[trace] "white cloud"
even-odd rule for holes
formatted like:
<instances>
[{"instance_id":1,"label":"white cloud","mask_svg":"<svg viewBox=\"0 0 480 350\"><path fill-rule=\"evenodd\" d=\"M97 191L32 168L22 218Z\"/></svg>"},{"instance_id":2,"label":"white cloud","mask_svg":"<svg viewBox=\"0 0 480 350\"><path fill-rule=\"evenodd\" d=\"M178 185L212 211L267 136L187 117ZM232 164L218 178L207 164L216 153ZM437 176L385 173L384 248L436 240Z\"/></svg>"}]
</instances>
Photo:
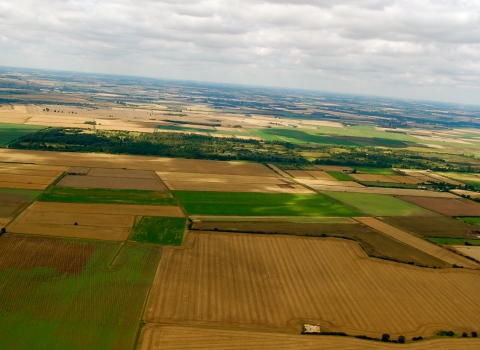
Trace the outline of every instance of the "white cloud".
<instances>
[{"instance_id":1,"label":"white cloud","mask_svg":"<svg viewBox=\"0 0 480 350\"><path fill-rule=\"evenodd\" d=\"M347 1L343 0L265 0L192 0L176 1L130 0L112 1L90 0L4 0L0 5L0 64L85 71L91 70L111 73L232 82L364 93L378 93L398 96L477 103L480 87L480 0L400 0L396 1L378 0Z\"/></svg>"}]
</instances>

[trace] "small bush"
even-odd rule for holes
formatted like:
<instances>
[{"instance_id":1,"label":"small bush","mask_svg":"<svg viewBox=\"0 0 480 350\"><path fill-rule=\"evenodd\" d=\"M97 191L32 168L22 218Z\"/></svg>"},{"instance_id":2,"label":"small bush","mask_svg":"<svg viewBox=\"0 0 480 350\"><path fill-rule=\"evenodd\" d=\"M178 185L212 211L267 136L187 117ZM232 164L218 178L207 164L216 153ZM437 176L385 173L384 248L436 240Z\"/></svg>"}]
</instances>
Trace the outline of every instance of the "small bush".
<instances>
[{"instance_id":1,"label":"small bush","mask_svg":"<svg viewBox=\"0 0 480 350\"><path fill-rule=\"evenodd\" d=\"M4 227L1 228L1 232L2 234L6 233L6 228Z\"/></svg>"},{"instance_id":2,"label":"small bush","mask_svg":"<svg viewBox=\"0 0 480 350\"><path fill-rule=\"evenodd\" d=\"M447 336L452 337L456 334L452 331L441 331L436 334L439 336Z\"/></svg>"},{"instance_id":3,"label":"small bush","mask_svg":"<svg viewBox=\"0 0 480 350\"><path fill-rule=\"evenodd\" d=\"M477 336L477 332L474 331L472 332L471 333L472 337L476 338L478 335Z\"/></svg>"},{"instance_id":4,"label":"small bush","mask_svg":"<svg viewBox=\"0 0 480 350\"><path fill-rule=\"evenodd\" d=\"M388 342L390 339L390 335L385 333L386 334L382 334L382 336L381 341L386 342Z\"/></svg>"},{"instance_id":5,"label":"small bush","mask_svg":"<svg viewBox=\"0 0 480 350\"><path fill-rule=\"evenodd\" d=\"M405 336L401 335L398 337L398 342L403 344L403 342L404 344L406 340Z\"/></svg>"},{"instance_id":6,"label":"small bush","mask_svg":"<svg viewBox=\"0 0 480 350\"><path fill-rule=\"evenodd\" d=\"M468 336L469 335L465 332L463 332L462 335L462 337L467 338Z\"/></svg>"},{"instance_id":7,"label":"small bush","mask_svg":"<svg viewBox=\"0 0 480 350\"><path fill-rule=\"evenodd\" d=\"M421 336L417 336L419 337L413 337L412 340L415 341L423 340L423 337Z\"/></svg>"}]
</instances>

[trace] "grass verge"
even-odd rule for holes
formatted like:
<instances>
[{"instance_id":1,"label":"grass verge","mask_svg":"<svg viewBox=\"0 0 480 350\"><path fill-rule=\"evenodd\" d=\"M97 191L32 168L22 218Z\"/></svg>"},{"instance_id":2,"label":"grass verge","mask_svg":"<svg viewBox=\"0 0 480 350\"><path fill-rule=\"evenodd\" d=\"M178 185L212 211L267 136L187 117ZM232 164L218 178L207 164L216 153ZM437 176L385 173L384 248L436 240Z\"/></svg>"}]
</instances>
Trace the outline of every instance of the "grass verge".
<instances>
[{"instance_id":1,"label":"grass verge","mask_svg":"<svg viewBox=\"0 0 480 350\"><path fill-rule=\"evenodd\" d=\"M185 231L186 222L186 218L155 217L142 217L139 222L135 227L130 238L128 239L139 242L145 242L166 245L180 245L182 244Z\"/></svg>"}]
</instances>

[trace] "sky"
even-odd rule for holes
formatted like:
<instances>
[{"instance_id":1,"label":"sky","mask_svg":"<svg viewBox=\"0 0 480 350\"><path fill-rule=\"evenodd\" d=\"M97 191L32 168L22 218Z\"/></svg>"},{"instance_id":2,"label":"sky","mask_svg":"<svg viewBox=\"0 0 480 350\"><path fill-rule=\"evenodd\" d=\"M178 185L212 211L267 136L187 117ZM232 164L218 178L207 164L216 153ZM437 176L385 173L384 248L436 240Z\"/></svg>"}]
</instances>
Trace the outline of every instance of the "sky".
<instances>
[{"instance_id":1,"label":"sky","mask_svg":"<svg viewBox=\"0 0 480 350\"><path fill-rule=\"evenodd\" d=\"M464 103L480 104L480 0L401 0L397 1L377 0L268 0L264 1L250 0L127 0L113 1L91 0L1 0L0 5L0 65L7 66L131 75L146 77L307 89L345 93L354 93Z\"/></svg>"}]
</instances>

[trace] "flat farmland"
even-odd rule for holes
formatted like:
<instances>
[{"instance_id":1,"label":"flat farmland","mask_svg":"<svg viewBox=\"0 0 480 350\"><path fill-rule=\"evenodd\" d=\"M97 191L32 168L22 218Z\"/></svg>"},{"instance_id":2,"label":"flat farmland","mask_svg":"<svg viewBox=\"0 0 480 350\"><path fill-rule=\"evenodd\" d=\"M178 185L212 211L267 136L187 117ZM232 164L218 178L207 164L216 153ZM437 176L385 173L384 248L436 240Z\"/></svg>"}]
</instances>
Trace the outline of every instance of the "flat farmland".
<instances>
[{"instance_id":1,"label":"flat farmland","mask_svg":"<svg viewBox=\"0 0 480 350\"><path fill-rule=\"evenodd\" d=\"M323 193L349 205L357 208L363 212L376 216L436 216L436 214L420 207L387 195L373 194L365 194L342 192L325 192Z\"/></svg>"},{"instance_id":2,"label":"flat farmland","mask_svg":"<svg viewBox=\"0 0 480 350\"><path fill-rule=\"evenodd\" d=\"M320 183L312 183L308 184L308 186L318 191L327 191L346 192L355 193L378 194L398 196L412 196L435 198L457 198L459 197L451 193L445 192L440 192L424 190L415 189L393 188L371 187L365 187L357 183L354 183L358 186L345 186L346 181L338 181L337 183L333 183L328 185ZM306 183L305 180L301 182Z\"/></svg>"},{"instance_id":3,"label":"flat farmland","mask_svg":"<svg viewBox=\"0 0 480 350\"><path fill-rule=\"evenodd\" d=\"M316 237L335 237L355 240L369 256L398 261L405 263L412 263L423 266L438 267L450 267L450 264L431 255L410 246L348 218L349 221L339 222L339 218L332 218L331 222L296 222L274 221L274 217L268 221L227 221L207 221L193 220L192 229L203 231L219 231L259 233L266 234L275 234L294 235ZM336 219L337 223L332 220Z\"/></svg>"},{"instance_id":4,"label":"flat farmland","mask_svg":"<svg viewBox=\"0 0 480 350\"><path fill-rule=\"evenodd\" d=\"M392 183L399 182L394 178L390 177L386 175L366 174L350 174L351 177L358 181L371 182L381 182Z\"/></svg>"},{"instance_id":5,"label":"flat farmland","mask_svg":"<svg viewBox=\"0 0 480 350\"><path fill-rule=\"evenodd\" d=\"M480 204L466 199L444 198L431 198L423 197L401 196L397 197L402 200L439 213L446 216L480 216Z\"/></svg>"},{"instance_id":6,"label":"flat farmland","mask_svg":"<svg viewBox=\"0 0 480 350\"><path fill-rule=\"evenodd\" d=\"M27 206L31 202L36 198L43 192L39 191L29 190L7 189L0 189L0 227L4 225L15 215Z\"/></svg>"},{"instance_id":7,"label":"flat farmland","mask_svg":"<svg viewBox=\"0 0 480 350\"><path fill-rule=\"evenodd\" d=\"M62 203L51 202L36 202L16 218L8 227L8 232L42 235L120 241L126 240L134 226L135 216L184 216L178 207L119 205Z\"/></svg>"},{"instance_id":8,"label":"flat farmland","mask_svg":"<svg viewBox=\"0 0 480 350\"><path fill-rule=\"evenodd\" d=\"M145 313L145 322L150 323L193 325L223 325L229 328L257 330L282 330L299 332L303 322L319 323L324 331L343 331L349 334L365 334L378 337L385 332L397 338L400 334L407 336L428 336L438 329L449 329L459 332L476 330L480 321L480 304L476 302L480 296L480 272L459 269L426 269L368 258L357 243L331 238L323 239L299 237L241 234L201 233L191 232L187 249L164 248L162 257ZM438 300L442 300L442 307L438 307Z\"/></svg>"},{"instance_id":9,"label":"flat farmland","mask_svg":"<svg viewBox=\"0 0 480 350\"><path fill-rule=\"evenodd\" d=\"M314 192L289 180L282 178L267 176L256 176L234 175L188 173L166 172L156 172L167 186L172 190L199 191L232 192L252 192L275 193L312 193Z\"/></svg>"},{"instance_id":10,"label":"flat farmland","mask_svg":"<svg viewBox=\"0 0 480 350\"><path fill-rule=\"evenodd\" d=\"M101 168L118 168L120 163L123 168L141 170L147 170L171 172L214 174L257 176L276 176L276 172L261 164L257 163L225 161L201 160L174 158L166 158L142 156L119 155L94 153L76 153L41 151L31 151L8 149L0 149L0 156L4 162L17 162L19 158L26 163L52 165L90 167Z\"/></svg>"},{"instance_id":11,"label":"flat farmland","mask_svg":"<svg viewBox=\"0 0 480 350\"><path fill-rule=\"evenodd\" d=\"M453 246L456 250L465 255L477 260L478 261L480 261L480 246Z\"/></svg>"},{"instance_id":12,"label":"flat farmland","mask_svg":"<svg viewBox=\"0 0 480 350\"><path fill-rule=\"evenodd\" d=\"M145 298L152 283L160 256L160 250L158 246L127 242L123 245L110 242L72 241L61 239L15 235L3 235L0 239L0 284L2 288L0 295L0 349L102 349L122 349L129 350L133 348L140 323Z\"/></svg>"},{"instance_id":13,"label":"flat farmland","mask_svg":"<svg viewBox=\"0 0 480 350\"><path fill-rule=\"evenodd\" d=\"M0 145L4 145L21 137L32 133L41 129L43 127L38 127L26 125L16 124L8 124L0 123ZM0 118L0 120L3 119L3 112Z\"/></svg>"},{"instance_id":14,"label":"flat farmland","mask_svg":"<svg viewBox=\"0 0 480 350\"><path fill-rule=\"evenodd\" d=\"M222 330L216 329L175 326L164 326L148 324L143 328L139 350L182 350L186 349L195 350L211 349L216 350L239 350L250 349L279 350L335 350L339 349L354 350L384 350L401 348L411 350L470 350L479 346L479 339L437 339L400 345L369 341L351 338L324 336L308 336L297 334L288 334L253 331Z\"/></svg>"},{"instance_id":15,"label":"flat farmland","mask_svg":"<svg viewBox=\"0 0 480 350\"><path fill-rule=\"evenodd\" d=\"M138 242L145 242L166 245L181 245L186 231L186 218L151 217L142 217L139 222L135 227L129 239Z\"/></svg>"},{"instance_id":16,"label":"flat farmland","mask_svg":"<svg viewBox=\"0 0 480 350\"><path fill-rule=\"evenodd\" d=\"M162 182L155 174L154 172L134 170L114 169L107 169L95 168L90 170L87 175L67 175L60 180L56 185L60 187L87 188L116 189L143 190L162 191L168 190Z\"/></svg>"},{"instance_id":17,"label":"flat farmland","mask_svg":"<svg viewBox=\"0 0 480 350\"><path fill-rule=\"evenodd\" d=\"M39 198L40 201L53 202L78 203L120 204L154 205L165 206L178 206L170 192L165 192L141 190L123 190L101 189L84 189L65 187L58 187L54 186L46 190Z\"/></svg>"},{"instance_id":18,"label":"flat farmland","mask_svg":"<svg viewBox=\"0 0 480 350\"><path fill-rule=\"evenodd\" d=\"M415 236L409 233L387 224L380 220L370 217L355 218L360 222L376 230L397 240L426 253L443 261L453 265L455 264L464 267L474 269L480 269L480 265L455 254L450 251L432 243Z\"/></svg>"},{"instance_id":19,"label":"flat farmland","mask_svg":"<svg viewBox=\"0 0 480 350\"><path fill-rule=\"evenodd\" d=\"M469 238L474 239L480 235L480 230L476 227L463 222L459 220L443 216L438 216L436 217L385 217L384 221L392 225L424 237L462 238L469 239Z\"/></svg>"},{"instance_id":20,"label":"flat farmland","mask_svg":"<svg viewBox=\"0 0 480 350\"><path fill-rule=\"evenodd\" d=\"M224 215L247 216L325 216L329 217L336 216L354 216L357 214L361 215L358 211L343 205L336 200L320 194L288 194L266 193L239 193L217 192L204 192L174 191L174 195L179 201L189 215Z\"/></svg>"},{"instance_id":21,"label":"flat farmland","mask_svg":"<svg viewBox=\"0 0 480 350\"><path fill-rule=\"evenodd\" d=\"M8 163L0 163L0 187L4 188L17 189L38 190L42 190L46 188L60 176L66 168L65 167L45 166L38 166L30 164Z\"/></svg>"}]
</instances>

